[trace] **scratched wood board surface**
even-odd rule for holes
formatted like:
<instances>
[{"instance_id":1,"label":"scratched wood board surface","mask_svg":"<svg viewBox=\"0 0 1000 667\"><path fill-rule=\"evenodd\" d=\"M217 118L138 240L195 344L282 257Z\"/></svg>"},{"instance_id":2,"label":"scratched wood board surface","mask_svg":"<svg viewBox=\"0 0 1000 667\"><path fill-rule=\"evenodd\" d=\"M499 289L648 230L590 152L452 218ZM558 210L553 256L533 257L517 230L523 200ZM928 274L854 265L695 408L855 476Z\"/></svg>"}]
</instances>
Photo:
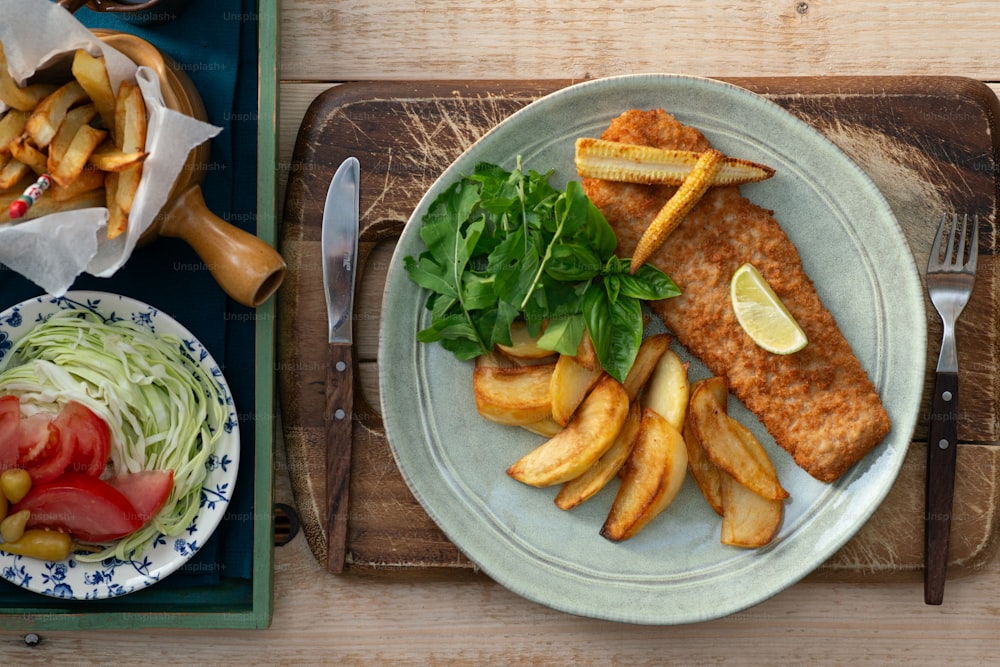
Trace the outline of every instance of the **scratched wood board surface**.
<instances>
[{"instance_id":1,"label":"scratched wood board surface","mask_svg":"<svg viewBox=\"0 0 1000 667\"><path fill-rule=\"evenodd\" d=\"M290 270L278 297L278 390L290 478L307 540L315 556L325 564L327 548L346 549L349 572L475 567L441 532L414 499L396 467L379 416L377 355L382 287L395 241L420 197L455 157L515 110L570 81L440 82L358 82L338 86L320 95L306 112L295 146L285 202L281 246ZM997 201L996 98L988 87L970 79L943 77L728 78L775 101L825 134L863 168L884 193L905 232L918 266L923 267L938 218L945 210L979 214L982 236L979 274L973 297L959 325L962 404L959 416L959 454L949 575L964 576L987 566L996 550L1000 460L997 396L997 302L993 232ZM361 160L361 251L355 321L355 414L351 470L349 527L346 544L328 545L324 531L325 452L323 438L326 319L320 268L320 224L327 185L338 164L350 154ZM900 475L889 496L859 533L810 577L838 581L861 579L917 580L922 562L923 478L929 400L925 391L918 427ZM928 301L928 390L941 328Z\"/></svg>"}]
</instances>

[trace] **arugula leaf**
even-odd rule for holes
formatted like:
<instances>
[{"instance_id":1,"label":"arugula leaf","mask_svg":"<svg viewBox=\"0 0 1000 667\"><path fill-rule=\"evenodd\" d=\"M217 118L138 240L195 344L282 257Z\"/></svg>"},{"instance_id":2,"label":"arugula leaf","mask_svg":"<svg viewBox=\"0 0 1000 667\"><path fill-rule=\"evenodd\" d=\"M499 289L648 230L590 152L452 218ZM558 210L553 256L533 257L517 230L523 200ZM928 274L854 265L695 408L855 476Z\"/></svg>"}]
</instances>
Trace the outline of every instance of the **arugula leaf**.
<instances>
[{"instance_id":1,"label":"arugula leaf","mask_svg":"<svg viewBox=\"0 0 1000 667\"><path fill-rule=\"evenodd\" d=\"M510 344L510 324L522 317L542 347L564 354L575 354L584 333L588 331L604 369L622 381L633 363L642 337L641 301L674 297L680 292L670 277L646 263L633 275L628 274L629 262L614 255L617 241L609 224L576 181L570 181L562 192L548 183L553 172L524 171L520 156L513 172L489 163L478 163L472 172L447 188L431 203L423 219L420 234L427 248L416 258L404 257L404 268L415 283L430 292L425 306L431 311L431 325L416 334L419 342L438 342L463 361L491 351L496 343Z\"/></svg>"}]
</instances>

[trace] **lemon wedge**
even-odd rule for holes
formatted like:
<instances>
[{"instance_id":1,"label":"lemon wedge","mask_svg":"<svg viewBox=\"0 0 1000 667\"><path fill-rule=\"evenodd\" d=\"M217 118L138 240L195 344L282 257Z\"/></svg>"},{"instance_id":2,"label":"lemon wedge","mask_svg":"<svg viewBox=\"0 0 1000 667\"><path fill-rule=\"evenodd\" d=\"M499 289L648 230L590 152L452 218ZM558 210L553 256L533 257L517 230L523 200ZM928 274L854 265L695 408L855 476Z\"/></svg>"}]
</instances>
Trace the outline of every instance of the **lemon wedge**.
<instances>
[{"instance_id":1,"label":"lemon wedge","mask_svg":"<svg viewBox=\"0 0 1000 667\"><path fill-rule=\"evenodd\" d=\"M777 354L791 354L804 348L808 341L805 333L761 274L752 264L746 263L739 267L732 277L730 285L730 294L732 306L739 324L757 345L770 352Z\"/></svg>"}]
</instances>

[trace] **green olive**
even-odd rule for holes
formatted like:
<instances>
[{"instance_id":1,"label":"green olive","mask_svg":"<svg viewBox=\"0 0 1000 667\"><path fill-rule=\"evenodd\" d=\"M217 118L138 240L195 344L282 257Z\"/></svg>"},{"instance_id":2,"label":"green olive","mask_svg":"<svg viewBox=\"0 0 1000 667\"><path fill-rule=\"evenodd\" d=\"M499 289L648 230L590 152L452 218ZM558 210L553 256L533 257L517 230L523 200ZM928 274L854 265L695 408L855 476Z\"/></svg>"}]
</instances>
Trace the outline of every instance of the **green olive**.
<instances>
[{"instance_id":1,"label":"green olive","mask_svg":"<svg viewBox=\"0 0 1000 667\"><path fill-rule=\"evenodd\" d=\"M11 468L0 473L0 490L6 498L12 503L17 503L28 493L31 487L31 479L30 475L26 470L18 468Z\"/></svg>"},{"instance_id":2,"label":"green olive","mask_svg":"<svg viewBox=\"0 0 1000 667\"><path fill-rule=\"evenodd\" d=\"M29 529L24 531L20 539L13 542L5 542L0 545L0 550L15 554L22 555L48 561L60 561L66 559L72 551L73 543L71 536L67 534L43 529Z\"/></svg>"}]
</instances>

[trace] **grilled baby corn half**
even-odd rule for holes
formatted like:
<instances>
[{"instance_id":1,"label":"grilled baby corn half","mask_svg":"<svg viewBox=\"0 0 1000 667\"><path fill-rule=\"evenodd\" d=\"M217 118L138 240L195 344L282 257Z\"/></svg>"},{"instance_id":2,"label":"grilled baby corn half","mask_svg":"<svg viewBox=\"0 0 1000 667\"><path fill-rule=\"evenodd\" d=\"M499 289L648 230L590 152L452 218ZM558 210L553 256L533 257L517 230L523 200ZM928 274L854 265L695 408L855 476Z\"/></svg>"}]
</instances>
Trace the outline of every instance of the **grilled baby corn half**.
<instances>
[{"instance_id":1,"label":"grilled baby corn half","mask_svg":"<svg viewBox=\"0 0 1000 667\"><path fill-rule=\"evenodd\" d=\"M578 138L575 147L575 162L579 177L644 184L680 185L692 171L701 153L692 151L663 149L592 138ZM710 185L735 185L766 180L774 174L774 168L747 160L726 156Z\"/></svg>"},{"instance_id":2,"label":"grilled baby corn half","mask_svg":"<svg viewBox=\"0 0 1000 667\"><path fill-rule=\"evenodd\" d=\"M713 148L701 153L692 170L643 233L633 254L629 271L633 274L660 247L669 235L683 220L712 184L714 179L720 170L725 157L722 153Z\"/></svg>"}]
</instances>

